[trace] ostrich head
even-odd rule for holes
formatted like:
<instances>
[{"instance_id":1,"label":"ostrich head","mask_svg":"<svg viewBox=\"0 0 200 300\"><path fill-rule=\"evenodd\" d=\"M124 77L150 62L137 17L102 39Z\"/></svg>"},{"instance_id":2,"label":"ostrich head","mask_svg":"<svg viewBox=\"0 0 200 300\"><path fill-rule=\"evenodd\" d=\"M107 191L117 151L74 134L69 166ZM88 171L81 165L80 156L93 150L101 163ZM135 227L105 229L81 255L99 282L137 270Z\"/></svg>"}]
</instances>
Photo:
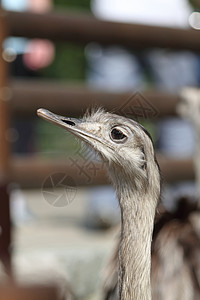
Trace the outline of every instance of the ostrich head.
<instances>
[{"instance_id":1,"label":"ostrich head","mask_svg":"<svg viewBox=\"0 0 200 300\"><path fill-rule=\"evenodd\" d=\"M101 109L87 115L81 120L74 119L56 115L44 109L38 109L38 115L43 118L62 127L81 139L94 148L100 155L105 162L110 176L117 193L121 210L121 218L122 222L120 250L119 255L119 285L120 299L151 299L150 276L151 252L151 244L155 212L160 193L160 177L158 165L156 161L152 141L148 132L138 123L130 119L106 112Z\"/></svg>"},{"instance_id":2,"label":"ostrich head","mask_svg":"<svg viewBox=\"0 0 200 300\"><path fill-rule=\"evenodd\" d=\"M121 189L131 190L133 188L143 193L148 187L152 188L152 184L159 170L155 157L153 145L150 135L143 126L136 122L125 117L106 112L102 109L98 109L90 114L86 114L81 120L57 115L45 109L39 109L37 112L40 117L53 123L57 124L81 139L91 146L102 158L106 163L111 179L117 190L122 193Z\"/></svg>"}]
</instances>

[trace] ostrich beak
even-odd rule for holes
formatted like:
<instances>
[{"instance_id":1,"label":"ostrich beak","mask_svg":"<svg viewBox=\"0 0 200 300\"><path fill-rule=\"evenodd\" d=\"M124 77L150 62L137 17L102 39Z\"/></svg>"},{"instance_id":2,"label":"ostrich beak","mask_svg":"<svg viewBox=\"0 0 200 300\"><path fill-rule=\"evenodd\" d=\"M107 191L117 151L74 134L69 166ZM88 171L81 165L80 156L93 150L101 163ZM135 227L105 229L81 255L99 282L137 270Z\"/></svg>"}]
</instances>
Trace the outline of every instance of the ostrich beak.
<instances>
[{"instance_id":1,"label":"ostrich beak","mask_svg":"<svg viewBox=\"0 0 200 300\"><path fill-rule=\"evenodd\" d=\"M37 115L42 118L63 128L85 141L91 145L93 145L95 140L101 142L100 138L91 132L93 131L89 124L86 122L78 119L61 116L53 113L45 109L42 108L37 110Z\"/></svg>"},{"instance_id":2,"label":"ostrich beak","mask_svg":"<svg viewBox=\"0 0 200 300\"><path fill-rule=\"evenodd\" d=\"M37 115L45 120L46 120L57 125L66 129L70 131L71 131L71 128L75 126L76 129L77 127L77 126L80 122L80 120L73 118L69 118L55 114L45 109L41 108L37 110Z\"/></svg>"}]
</instances>

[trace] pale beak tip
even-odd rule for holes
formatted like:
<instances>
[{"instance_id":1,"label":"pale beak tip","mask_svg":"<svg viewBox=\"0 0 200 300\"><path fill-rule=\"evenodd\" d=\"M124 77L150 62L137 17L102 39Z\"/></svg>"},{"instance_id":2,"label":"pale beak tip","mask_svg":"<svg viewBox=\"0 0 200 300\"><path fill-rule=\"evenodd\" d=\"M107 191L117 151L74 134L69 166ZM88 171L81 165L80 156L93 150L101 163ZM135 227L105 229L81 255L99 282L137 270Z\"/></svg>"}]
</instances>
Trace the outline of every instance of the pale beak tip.
<instances>
[{"instance_id":1,"label":"pale beak tip","mask_svg":"<svg viewBox=\"0 0 200 300\"><path fill-rule=\"evenodd\" d=\"M40 108L41 109L37 109L37 115L40 116L44 115L47 111L46 109Z\"/></svg>"}]
</instances>

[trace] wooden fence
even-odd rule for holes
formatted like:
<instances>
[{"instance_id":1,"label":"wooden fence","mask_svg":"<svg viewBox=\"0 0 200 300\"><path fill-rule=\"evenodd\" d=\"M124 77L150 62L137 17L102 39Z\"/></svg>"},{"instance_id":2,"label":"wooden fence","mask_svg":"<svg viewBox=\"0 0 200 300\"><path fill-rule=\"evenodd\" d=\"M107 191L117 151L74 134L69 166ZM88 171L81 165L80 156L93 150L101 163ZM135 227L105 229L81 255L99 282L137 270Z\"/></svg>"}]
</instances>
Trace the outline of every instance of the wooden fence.
<instances>
[{"instance_id":1,"label":"wooden fence","mask_svg":"<svg viewBox=\"0 0 200 300\"><path fill-rule=\"evenodd\" d=\"M1 46L0 65L0 188L0 224L1 228L0 241L0 255L6 266L9 273L11 273L10 239L9 196L6 188L11 180L17 182L23 187L40 187L45 177L56 169L76 176L78 184L82 185L86 184L82 177L78 176L74 168L67 163L63 165L63 160L49 161L34 157L18 157L11 152L7 135L10 125L11 115L17 115L21 117L36 114L36 108L44 107L64 115L81 115L89 105L95 102L109 110L121 106L130 94L104 91L90 88L84 85L65 85L55 81L21 80L8 77L8 66L2 55L2 43L5 37L12 36L34 38L47 38L52 40L85 44L89 42L95 42L105 45L119 45L133 49L145 49L154 47L187 50L200 51L200 32L192 29L178 29L103 21L97 19L90 15L70 13L50 13L45 15L28 13L10 12L1 10L0 21L0 42ZM191 160L174 160L159 155L159 160L164 178L168 181L173 181L194 178L194 171ZM154 117L159 118L167 116L176 115L176 106L179 100L178 95L155 91L143 91L142 96L154 107L157 112ZM90 184L103 184L107 182L104 170L100 170Z\"/></svg>"}]
</instances>

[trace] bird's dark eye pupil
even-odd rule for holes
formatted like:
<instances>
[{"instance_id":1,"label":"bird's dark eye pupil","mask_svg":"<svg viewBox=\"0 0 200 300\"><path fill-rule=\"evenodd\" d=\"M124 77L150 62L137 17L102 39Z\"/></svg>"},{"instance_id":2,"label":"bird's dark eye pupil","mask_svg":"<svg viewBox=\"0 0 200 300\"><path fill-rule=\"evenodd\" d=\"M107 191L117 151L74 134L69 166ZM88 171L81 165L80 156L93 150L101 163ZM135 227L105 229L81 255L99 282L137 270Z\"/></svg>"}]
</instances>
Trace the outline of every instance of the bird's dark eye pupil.
<instances>
[{"instance_id":1,"label":"bird's dark eye pupil","mask_svg":"<svg viewBox=\"0 0 200 300\"><path fill-rule=\"evenodd\" d=\"M111 135L114 140L121 140L125 138L126 137L120 130L116 129L112 129L111 134Z\"/></svg>"}]
</instances>

